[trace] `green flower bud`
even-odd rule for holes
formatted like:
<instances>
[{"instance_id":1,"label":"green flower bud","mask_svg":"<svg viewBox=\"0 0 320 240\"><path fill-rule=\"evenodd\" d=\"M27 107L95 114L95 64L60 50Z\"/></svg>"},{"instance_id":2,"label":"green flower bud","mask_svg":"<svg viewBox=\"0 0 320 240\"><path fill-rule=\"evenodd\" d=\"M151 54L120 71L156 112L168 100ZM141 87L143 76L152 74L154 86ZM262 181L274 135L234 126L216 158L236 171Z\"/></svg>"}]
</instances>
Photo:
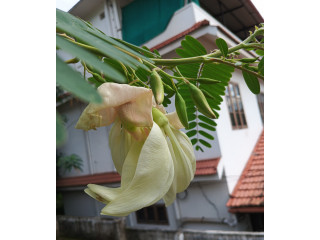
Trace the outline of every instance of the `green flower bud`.
<instances>
[{"instance_id":1,"label":"green flower bud","mask_svg":"<svg viewBox=\"0 0 320 240\"><path fill-rule=\"evenodd\" d=\"M169 122L167 117L158 109L153 107L152 109L152 113L153 121L158 124L158 125L160 128L165 126L168 125Z\"/></svg>"},{"instance_id":2,"label":"green flower bud","mask_svg":"<svg viewBox=\"0 0 320 240\"><path fill-rule=\"evenodd\" d=\"M189 127L188 122L188 120L186 106L185 102L181 95L177 92L176 91L175 100L175 105L176 111L180 120L180 121L186 129Z\"/></svg>"},{"instance_id":3,"label":"green flower bud","mask_svg":"<svg viewBox=\"0 0 320 240\"><path fill-rule=\"evenodd\" d=\"M160 105L163 102L164 98L164 89L161 77L159 75L156 70L153 70L150 76L150 83L153 94L155 98L156 103Z\"/></svg>"},{"instance_id":4,"label":"green flower bud","mask_svg":"<svg viewBox=\"0 0 320 240\"><path fill-rule=\"evenodd\" d=\"M215 114L214 113L208 103L202 91L194 85L190 83L186 85L188 85L193 101L200 112L206 116L210 118L216 118Z\"/></svg>"}]
</instances>

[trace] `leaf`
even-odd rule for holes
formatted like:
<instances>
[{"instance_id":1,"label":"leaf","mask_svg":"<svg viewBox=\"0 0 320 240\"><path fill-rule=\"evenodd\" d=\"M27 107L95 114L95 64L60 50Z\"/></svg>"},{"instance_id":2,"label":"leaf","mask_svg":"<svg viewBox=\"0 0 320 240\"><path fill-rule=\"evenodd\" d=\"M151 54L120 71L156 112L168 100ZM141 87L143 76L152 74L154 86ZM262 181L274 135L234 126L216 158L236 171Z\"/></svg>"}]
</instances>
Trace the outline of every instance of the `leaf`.
<instances>
[{"instance_id":1,"label":"leaf","mask_svg":"<svg viewBox=\"0 0 320 240\"><path fill-rule=\"evenodd\" d=\"M197 122L190 122L189 125L189 129L195 128L197 124L195 123Z\"/></svg>"},{"instance_id":2,"label":"leaf","mask_svg":"<svg viewBox=\"0 0 320 240\"><path fill-rule=\"evenodd\" d=\"M151 58L155 58L153 57L157 58L158 56L152 52L151 52L149 48L145 46L142 46L143 51L140 50L140 52L142 52L146 57Z\"/></svg>"},{"instance_id":3,"label":"leaf","mask_svg":"<svg viewBox=\"0 0 320 240\"><path fill-rule=\"evenodd\" d=\"M216 129L213 127L205 123L201 122L199 122L198 125L206 129L211 131L215 131Z\"/></svg>"},{"instance_id":4,"label":"leaf","mask_svg":"<svg viewBox=\"0 0 320 240\"><path fill-rule=\"evenodd\" d=\"M245 58L239 59L240 62L247 63L251 63L255 62L258 58L258 57L254 58Z\"/></svg>"},{"instance_id":5,"label":"leaf","mask_svg":"<svg viewBox=\"0 0 320 240\"><path fill-rule=\"evenodd\" d=\"M204 152L202 148L198 145L194 148L198 151L199 150L201 150L201 152Z\"/></svg>"},{"instance_id":6,"label":"leaf","mask_svg":"<svg viewBox=\"0 0 320 240\"><path fill-rule=\"evenodd\" d=\"M260 61L258 65L258 70L260 74L261 72L261 75L264 75L264 56Z\"/></svg>"},{"instance_id":7,"label":"leaf","mask_svg":"<svg viewBox=\"0 0 320 240\"><path fill-rule=\"evenodd\" d=\"M243 76L246 83L251 92L255 94L259 94L260 92L260 86L259 81L257 77L245 71L242 71Z\"/></svg>"},{"instance_id":8,"label":"leaf","mask_svg":"<svg viewBox=\"0 0 320 240\"><path fill-rule=\"evenodd\" d=\"M199 142L205 146L209 148L211 148L211 144L202 139L199 139Z\"/></svg>"},{"instance_id":9,"label":"leaf","mask_svg":"<svg viewBox=\"0 0 320 240\"><path fill-rule=\"evenodd\" d=\"M67 133L61 117L57 111L56 114L56 143L57 147L61 146L65 141L67 136Z\"/></svg>"},{"instance_id":10,"label":"leaf","mask_svg":"<svg viewBox=\"0 0 320 240\"><path fill-rule=\"evenodd\" d=\"M84 49L80 47L58 35L56 37L56 45L61 49L80 59L86 63L86 64L94 66L94 68L100 71L111 79L118 83L127 83L127 80L123 74L122 74L114 68L100 61L95 55Z\"/></svg>"},{"instance_id":11,"label":"leaf","mask_svg":"<svg viewBox=\"0 0 320 240\"><path fill-rule=\"evenodd\" d=\"M224 57L227 57L228 51L228 46L224 39L220 38L217 38L216 40L216 44Z\"/></svg>"},{"instance_id":12,"label":"leaf","mask_svg":"<svg viewBox=\"0 0 320 240\"><path fill-rule=\"evenodd\" d=\"M103 102L100 96L94 88L94 87L89 84L81 75L80 73L73 70L66 64L57 56L56 57L56 80L57 84L61 86L61 87L70 92L79 98L87 102L92 102L99 103Z\"/></svg>"},{"instance_id":13,"label":"leaf","mask_svg":"<svg viewBox=\"0 0 320 240\"><path fill-rule=\"evenodd\" d=\"M56 26L57 32L65 33L75 38L78 42L87 44L95 48L95 50L108 57L119 60L125 64L135 69L139 66L143 68L148 68L136 59L125 53L121 51L114 46L120 47L119 48L145 59L151 60L145 57L138 53L133 51L124 45L116 41L105 35L99 30L91 26L84 21L73 16L58 9L56 9Z\"/></svg>"},{"instance_id":14,"label":"leaf","mask_svg":"<svg viewBox=\"0 0 320 240\"><path fill-rule=\"evenodd\" d=\"M157 58L161 58L161 56L157 49L154 49L153 52L159 57Z\"/></svg>"},{"instance_id":15,"label":"leaf","mask_svg":"<svg viewBox=\"0 0 320 240\"><path fill-rule=\"evenodd\" d=\"M185 134L190 138L197 134L197 130L190 130L192 131L189 131Z\"/></svg>"},{"instance_id":16,"label":"leaf","mask_svg":"<svg viewBox=\"0 0 320 240\"><path fill-rule=\"evenodd\" d=\"M97 89L98 87L103 83L97 80L93 77L89 77L91 78L88 78L88 81L94 84Z\"/></svg>"},{"instance_id":17,"label":"leaf","mask_svg":"<svg viewBox=\"0 0 320 240\"><path fill-rule=\"evenodd\" d=\"M191 139L192 146L193 145L195 145L198 141L198 139L196 138L195 138Z\"/></svg>"},{"instance_id":18,"label":"leaf","mask_svg":"<svg viewBox=\"0 0 320 240\"><path fill-rule=\"evenodd\" d=\"M264 56L264 50L258 49L254 52L257 52L255 53L261 56Z\"/></svg>"},{"instance_id":19,"label":"leaf","mask_svg":"<svg viewBox=\"0 0 320 240\"><path fill-rule=\"evenodd\" d=\"M202 115L198 115L198 118L203 121L210 125L217 126L217 124L211 119L207 118L207 117Z\"/></svg>"},{"instance_id":20,"label":"leaf","mask_svg":"<svg viewBox=\"0 0 320 240\"><path fill-rule=\"evenodd\" d=\"M200 132L198 133L205 137L211 140L215 139L214 138L213 136L202 130L197 131Z\"/></svg>"},{"instance_id":21,"label":"leaf","mask_svg":"<svg viewBox=\"0 0 320 240\"><path fill-rule=\"evenodd\" d=\"M190 45L195 49L196 49L197 54L200 56L200 55L204 55L208 53L207 52L204 46L196 39L189 35L188 34L185 38L186 40L189 44Z\"/></svg>"}]
</instances>

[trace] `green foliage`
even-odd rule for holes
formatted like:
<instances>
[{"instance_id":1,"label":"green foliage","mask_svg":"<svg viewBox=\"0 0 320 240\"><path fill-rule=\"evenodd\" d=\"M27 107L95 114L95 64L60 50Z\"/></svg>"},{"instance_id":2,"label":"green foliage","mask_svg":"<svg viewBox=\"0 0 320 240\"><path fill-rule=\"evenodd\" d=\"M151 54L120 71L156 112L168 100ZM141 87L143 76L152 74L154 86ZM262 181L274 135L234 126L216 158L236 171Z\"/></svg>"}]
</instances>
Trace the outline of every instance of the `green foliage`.
<instances>
[{"instance_id":1,"label":"green foliage","mask_svg":"<svg viewBox=\"0 0 320 240\"><path fill-rule=\"evenodd\" d=\"M83 171L82 167L83 165L83 161L78 155L74 154L72 154L67 156L63 156L62 154L57 153L56 160L57 173L58 173L60 169L63 173L64 174L65 172L69 172L73 169Z\"/></svg>"},{"instance_id":2,"label":"green foliage","mask_svg":"<svg viewBox=\"0 0 320 240\"><path fill-rule=\"evenodd\" d=\"M57 56L56 59L56 71L57 69L56 80L57 84L59 85L66 90L72 93L77 97L85 101L90 102L94 102L98 103L102 102L102 100L100 96L92 86L82 77L80 73L73 70L66 64Z\"/></svg>"},{"instance_id":3,"label":"green foliage","mask_svg":"<svg viewBox=\"0 0 320 240\"><path fill-rule=\"evenodd\" d=\"M204 64L193 63L191 64L179 65L178 68L180 72L184 77L206 79L215 79L212 81L202 81L204 80L197 81L197 84L204 95L208 104L217 118L219 115L217 111L220 110L219 106L223 100L221 96L225 95L225 89L232 75L234 68L223 64L210 63ZM198 112L186 85L179 86L179 91L185 101L188 114L189 126L186 135L191 138L192 145L196 145L195 149L198 150L203 151L202 145L206 147L212 147L209 143L200 137L200 136L213 141L212 131L217 130L213 127L217 125L214 120L210 119L210 116L205 116ZM182 57L188 57L201 56L204 52L200 50L197 51L194 49L190 52L188 48L176 49L176 52ZM182 45L188 46L197 42L197 46L202 44L195 39L189 37L182 41L190 43ZM195 49L201 49L201 47L199 47ZM205 131L201 130L203 127Z\"/></svg>"},{"instance_id":4,"label":"green foliage","mask_svg":"<svg viewBox=\"0 0 320 240\"><path fill-rule=\"evenodd\" d=\"M224 57L227 57L228 53L228 46L224 39L220 38L217 38L216 40L216 44L219 49Z\"/></svg>"},{"instance_id":5,"label":"green foliage","mask_svg":"<svg viewBox=\"0 0 320 240\"><path fill-rule=\"evenodd\" d=\"M212 132L216 130L216 122L211 118L218 118L220 107L226 87L231 78L233 72L236 67L241 70L245 81L249 89L256 94L260 92L260 86L258 78L263 79L264 71L264 59L263 42L256 39L263 39L264 27L258 28L244 41L238 45L229 49L227 43L221 38L216 39L216 44L220 51L214 50L208 53L204 46L196 39L188 35L181 42L181 48L175 50L181 58L175 59L163 59L157 50L152 51L145 46L140 47L115 38L109 37L89 23L62 11L57 9L56 26L57 35L56 37L57 49L71 54L73 58L64 62L57 56L56 62L57 66L57 86L86 102L93 102L100 103L102 99L95 89L105 82L114 82L122 84L129 84L133 86L152 88L157 101L167 107L175 96L175 105L179 118L187 130L187 134L196 150L203 151L203 147L212 147L208 140L213 140ZM57 145L62 144L66 136L61 118L57 112ZM259 56L250 58L240 58L239 49L253 50ZM80 63L84 69L84 77L66 64ZM157 78L151 77L151 73L156 71ZM85 72L90 74L87 78Z\"/></svg>"},{"instance_id":6,"label":"green foliage","mask_svg":"<svg viewBox=\"0 0 320 240\"><path fill-rule=\"evenodd\" d=\"M246 83L251 92L255 94L259 94L260 92L260 86L259 81L257 77L251 74L244 71L242 71L243 76Z\"/></svg>"}]
</instances>

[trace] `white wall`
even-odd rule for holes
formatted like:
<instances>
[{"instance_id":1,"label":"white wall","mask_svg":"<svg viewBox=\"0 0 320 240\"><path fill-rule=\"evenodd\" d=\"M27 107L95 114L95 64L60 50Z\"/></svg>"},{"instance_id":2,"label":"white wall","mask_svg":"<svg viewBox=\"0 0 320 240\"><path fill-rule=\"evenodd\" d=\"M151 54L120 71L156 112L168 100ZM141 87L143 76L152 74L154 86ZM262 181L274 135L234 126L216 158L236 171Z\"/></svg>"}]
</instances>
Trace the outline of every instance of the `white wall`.
<instances>
[{"instance_id":1,"label":"white wall","mask_svg":"<svg viewBox=\"0 0 320 240\"><path fill-rule=\"evenodd\" d=\"M222 157L221 160L225 170L229 191L231 193L235 185L251 154L261 132L263 127L257 101L255 94L251 93L244 81L241 72L236 70L233 74L231 81L239 84L240 92L244 110L248 128L242 129L237 129L233 130L225 98L221 105L220 117L217 121L218 126L217 131L219 139Z\"/></svg>"},{"instance_id":2,"label":"white wall","mask_svg":"<svg viewBox=\"0 0 320 240\"><path fill-rule=\"evenodd\" d=\"M62 152L66 155L75 154L79 155L83 161L83 172L72 170L71 172L64 175L66 177L76 176L106 172L115 171L115 169L112 161L108 138L111 126L105 127L97 128L97 130L91 130L86 132L80 129L75 129L75 126L82 112L87 104L76 102L78 101L74 100L71 107L69 101L58 108L59 113L67 117L68 120L66 124L67 128L68 136L67 142L63 146L58 149L58 151Z\"/></svg>"},{"instance_id":3,"label":"white wall","mask_svg":"<svg viewBox=\"0 0 320 240\"><path fill-rule=\"evenodd\" d=\"M225 177L220 180L212 182L200 183L192 183L187 190L187 194L183 193L178 194L177 200L178 210L180 214L179 222L183 219L189 219L189 222L184 222L181 226L186 229L223 230L241 230L243 231L250 230L250 225L247 221L237 222L235 215L229 213L226 204L229 199L228 189ZM199 222L190 221L190 219L198 219ZM206 223L200 223L201 219ZM206 220L212 221L207 223Z\"/></svg>"}]
</instances>

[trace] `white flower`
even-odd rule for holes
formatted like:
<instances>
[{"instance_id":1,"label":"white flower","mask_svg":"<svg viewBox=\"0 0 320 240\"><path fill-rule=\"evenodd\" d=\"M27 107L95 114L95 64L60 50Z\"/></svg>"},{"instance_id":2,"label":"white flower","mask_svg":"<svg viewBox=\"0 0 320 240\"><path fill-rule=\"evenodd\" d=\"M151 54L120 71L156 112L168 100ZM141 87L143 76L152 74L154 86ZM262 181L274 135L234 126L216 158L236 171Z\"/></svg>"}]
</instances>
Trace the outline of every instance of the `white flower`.
<instances>
[{"instance_id":1,"label":"white flower","mask_svg":"<svg viewBox=\"0 0 320 240\"><path fill-rule=\"evenodd\" d=\"M125 216L132 212L153 204L163 198L167 207L176 199L176 193L184 191L188 186L193 178L195 171L195 158L192 145L188 137L178 129L183 127L176 113L164 115L165 109L157 106L160 110L152 107L152 93L149 89L111 83L106 83L97 88L103 99L103 105L89 104L81 116L76 127L86 130L109 125L114 122L109 135L109 144L114 164L121 177L121 186L117 188L112 188L91 184L85 190L86 194L107 205L101 210L102 215Z\"/></svg>"}]
</instances>

